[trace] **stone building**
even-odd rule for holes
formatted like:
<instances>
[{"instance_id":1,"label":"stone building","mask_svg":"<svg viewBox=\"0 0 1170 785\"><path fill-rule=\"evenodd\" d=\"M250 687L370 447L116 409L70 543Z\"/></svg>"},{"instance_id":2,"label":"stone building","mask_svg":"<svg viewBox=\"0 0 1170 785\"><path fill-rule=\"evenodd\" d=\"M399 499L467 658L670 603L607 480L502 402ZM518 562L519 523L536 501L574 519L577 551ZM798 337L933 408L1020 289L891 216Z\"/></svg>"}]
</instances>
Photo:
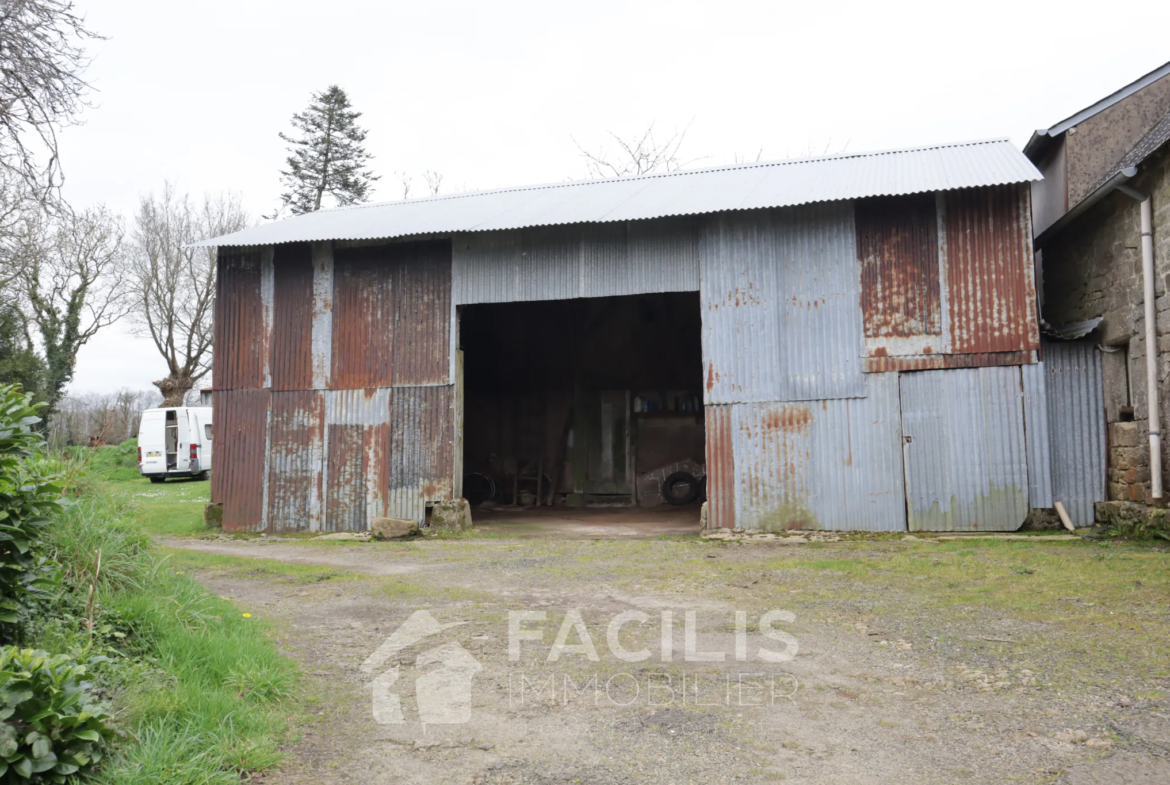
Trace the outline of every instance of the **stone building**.
<instances>
[{"instance_id":1,"label":"stone building","mask_svg":"<svg viewBox=\"0 0 1170 785\"><path fill-rule=\"evenodd\" d=\"M1152 205L1157 385L1162 430L1170 423L1170 297L1166 296L1170 266L1170 103L1170 62L1048 129L1035 132L1024 151L1046 177L1032 186L1041 312L1049 336L1093 342L1101 351L1108 459L1107 494L1109 500L1150 502L1151 488L1141 213L1141 200L1149 197ZM1161 441L1164 486L1169 459L1166 440Z\"/></svg>"}]
</instances>

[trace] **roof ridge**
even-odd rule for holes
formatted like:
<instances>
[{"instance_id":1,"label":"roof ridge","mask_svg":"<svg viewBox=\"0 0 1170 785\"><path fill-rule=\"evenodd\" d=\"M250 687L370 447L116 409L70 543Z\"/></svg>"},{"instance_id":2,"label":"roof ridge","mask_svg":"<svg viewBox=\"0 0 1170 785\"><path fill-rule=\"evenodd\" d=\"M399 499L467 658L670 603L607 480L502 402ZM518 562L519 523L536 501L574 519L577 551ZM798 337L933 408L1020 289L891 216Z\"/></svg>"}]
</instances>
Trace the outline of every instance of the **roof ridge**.
<instances>
[{"instance_id":1,"label":"roof ridge","mask_svg":"<svg viewBox=\"0 0 1170 785\"><path fill-rule=\"evenodd\" d=\"M762 168L808 164L830 161L904 154L933 150L994 144L1011 143L1008 137L993 138L947 143L940 143L914 147L855 152L812 157L766 161L710 167L646 173L626 176L523 185L424 197L418 199L385 201L327 208L314 212L321 213L428 203L506 193L546 190L556 188L597 185L704 174L715 172L748 170Z\"/></svg>"}]
</instances>

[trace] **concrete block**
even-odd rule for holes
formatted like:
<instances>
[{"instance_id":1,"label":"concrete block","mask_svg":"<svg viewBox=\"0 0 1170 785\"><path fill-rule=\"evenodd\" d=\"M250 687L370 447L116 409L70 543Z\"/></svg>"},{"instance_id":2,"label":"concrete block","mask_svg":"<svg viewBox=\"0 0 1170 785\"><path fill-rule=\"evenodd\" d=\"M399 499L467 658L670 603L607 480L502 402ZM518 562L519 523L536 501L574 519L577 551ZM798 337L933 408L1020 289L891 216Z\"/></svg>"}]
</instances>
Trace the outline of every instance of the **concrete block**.
<instances>
[{"instance_id":1,"label":"concrete block","mask_svg":"<svg viewBox=\"0 0 1170 785\"><path fill-rule=\"evenodd\" d=\"M433 505L430 523L430 528L435 531L443 531L456 532L472 528L473 524L470 505L464 498L451 501L437 502Z\"/></svg>"},{"instance_id":2,"label":"concrete block","mask_svg":"<svg viewBox=\"0 0 1170 785\"><path fill-rule=\"evenodd\" d=\"M204 524L210 528L222 528L223 512L223 507L222 503L209 503L205 505L204 514Z\"/></svg>"},{"instance_id":3,"label":"concrete block","mask_svg":"<svg viewBox=\"0 0 1170 785\"><path fill-rule=\"evenodd\" d=\"M370 520L370 532L373 537L380 540L400 538L418 534L419 526L417 521L410 519L383 517L377 517Z\"/></svg>"}]
</instances>

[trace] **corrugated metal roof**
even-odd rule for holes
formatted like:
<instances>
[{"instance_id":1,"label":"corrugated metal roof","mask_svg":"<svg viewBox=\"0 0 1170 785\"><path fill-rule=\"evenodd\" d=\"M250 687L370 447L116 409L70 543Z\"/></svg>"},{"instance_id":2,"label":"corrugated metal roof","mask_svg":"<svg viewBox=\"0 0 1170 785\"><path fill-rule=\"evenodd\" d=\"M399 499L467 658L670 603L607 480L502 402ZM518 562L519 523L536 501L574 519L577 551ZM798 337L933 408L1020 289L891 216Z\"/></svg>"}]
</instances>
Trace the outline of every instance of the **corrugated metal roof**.
<instances>
[{"instance_id":1,"label":"corrugated metal roof","mask_svg":"<svg viewBox=\"0 0 1170 785\"><path fill-rule=\"evenodd\" d=\"M203 241L197 245L220 246L264 245L297 241L364 240L418 235L512 229L536 226L620 221L776 207L886 195L895 195L1041 180L1041 174L1007 139L865 153L596 180L523 187L318 211Z\"/></svg>"}]
</instances>

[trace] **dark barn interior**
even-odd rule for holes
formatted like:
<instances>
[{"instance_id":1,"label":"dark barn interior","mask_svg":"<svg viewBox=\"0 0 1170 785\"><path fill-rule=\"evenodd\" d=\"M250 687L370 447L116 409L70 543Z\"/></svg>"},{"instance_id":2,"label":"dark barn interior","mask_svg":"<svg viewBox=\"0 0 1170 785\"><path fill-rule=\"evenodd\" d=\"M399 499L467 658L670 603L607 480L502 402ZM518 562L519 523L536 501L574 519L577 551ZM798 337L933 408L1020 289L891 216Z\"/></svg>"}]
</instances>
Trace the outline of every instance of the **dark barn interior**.
<instances>
[{"instance_id":1,"label":"dark barn interior","mask_svg":"<svg viewBox=\"0 0 1170 785\"><path fill-rule=\"evenodd\" d=\"M701 496L704 461L701 328L698 292L463 306L459 315L464 374L464 495L474 504L530 505L663 505L661 487L665 478L682 470L695 478L693 499ZM685 481L673 486L676 503L692 500Z\"/></svg>"}]
</instances>

